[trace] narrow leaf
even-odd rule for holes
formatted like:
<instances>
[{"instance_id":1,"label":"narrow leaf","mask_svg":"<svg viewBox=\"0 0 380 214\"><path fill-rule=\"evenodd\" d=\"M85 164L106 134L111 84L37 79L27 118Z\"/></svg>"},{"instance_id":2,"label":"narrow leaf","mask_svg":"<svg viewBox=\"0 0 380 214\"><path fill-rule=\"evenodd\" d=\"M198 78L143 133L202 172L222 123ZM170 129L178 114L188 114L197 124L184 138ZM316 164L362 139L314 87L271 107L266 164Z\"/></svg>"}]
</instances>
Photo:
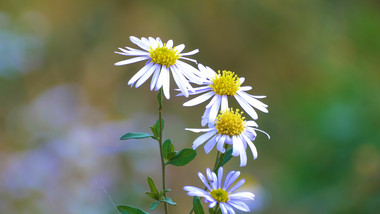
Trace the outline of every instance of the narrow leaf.
<instances>
[{"instance_id":1,"label":"narrow leaf","mask_svg":"<svg viewBox=\"0 0 380 214\"><path fill-rule=\"evenodd\" d=\"M160 202L161 201L157 201L153 203L152 203L150 207L150 210L152 210L156 209Z\"/></svg>"},{"instance_id":2,"label":"narrow leaf","mask_svg":"<svg viewBox=\"0 0 380 214\"><path fill-rule=\"evenodd\" d=\"M146 195L151 198L155 200L159 200L158 199L157 195L154 194L150 192L145 192Z\"/></svg>"},{"instance_id":3,"label":"narrow leaf","mask_svg":"<svg viewBox=\"0 0 380 214\"><path fill-rule=\"evenodd\" d=\"M150 189L152 194L156 196L156 198L154 199L158 200L159 198L159 193L157 188L152 178L150 177L147 178L147 179L149 186Z\"/></svg>"},{"instance_id":4,"label":"narrow leaf","mask_svg":"<svg viewBox=\"0 0 380 214\"><path fill-rule=\"evenodd\" d=\"M174 146L172 144L170 139L167 139L163 144L163 155L166 160L168 159L168 155L171 151L172 147L174 151Z\"/></svg>"},{"instance_id":5,"label":"narrow leaf","mask_svg":"<svg viewBox=\"0 0 380 214\"><path fill-rule=\"evenodd\" d=\"M153 137L152 135L145 133L135 132L137 133L128 133L124 135L119 139L121 140L136 139L141 139L146 138Z\"/></svg>"},{"instance_id":6,"label":"narrow leaf","mask_svg":"<svg viewBox=\"0 0 380 214\"><path fill-rule=\"evenodd\" d=\"M183 166L187 164L192 161L195 157L196 155L196 151L192 149L187 148L182 150L171 159L167 164L170 164L176 166Z\"/></svg>"},{"instance_id":7,"label":"narrow leaf","mask_svg":"<svg viewBox=\"0 0 380 214\"><path fill-rule=\"evenodd\" d=\"M193 209L195 214L204 214L203 206L202 205L199 197L195 196L194 198L193 196Z\"/></svg>"},{"instance_id":8,"label":"narrow leaf","mask_svg":"<svg viewBox=\"0 0 380 214\"><path fill-rule=\"evenodd\" d=\"M231 159L232 155L232 148L228 150L225 155L221 166L223 166Z\"/></svg>"},{"instance_id":9,"label":"narrow leaf","mask_svg":"<svg viewBox=\"0 0 380 214\"><path fill-rule=\"evenodd\" d=\"M167 197L163 200L162 201L167 203L171 205L176 205L176 203L172 201L173 200L169 197Z\"/></svg>"},{"instance_id":10,"label":"narrow leaf","mask_svg":"<svg viewBox=\"0 0 380 214\"><path fill-rule=\"evenodd\" d=\"M130 206L118 206L117 209L123 214L149 214L149 213L142 210L138 208Z\"/></svg>"}]
</instances>

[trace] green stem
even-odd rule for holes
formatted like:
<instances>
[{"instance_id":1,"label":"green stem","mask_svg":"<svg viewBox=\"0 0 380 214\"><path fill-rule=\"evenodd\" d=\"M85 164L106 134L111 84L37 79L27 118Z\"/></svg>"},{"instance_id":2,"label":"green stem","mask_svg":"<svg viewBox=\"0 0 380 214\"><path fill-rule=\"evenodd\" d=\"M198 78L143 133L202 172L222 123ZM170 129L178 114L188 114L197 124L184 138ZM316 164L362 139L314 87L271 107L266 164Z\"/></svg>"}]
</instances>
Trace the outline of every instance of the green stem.
<instances>
[{"instance_id":1,"label":"green stem","mask_svg":"<svg viewBox=\"0 0 380 214\"><path fill-rule=\"evenodd\" d=\"M166 191L165 178L165 162L163 154L163 145L162 141L163 137L162 120L162 87L159 92L158 100L159 102L159 124L160 128L159 139L159 144L161 160L162 176L162 185L164 193L164 197L166 198L166 194L165 189ZM168 214L168 210L167 203L164 203L165 214Z\"/></svg>"},{"instance_id":2,"label":"green stem","mask_svg":"<svg viewBox=\"0 0 380 214\"><path fill-rule=\"evenodd\" d=\"M217 157L213 170L213 172L217 173L218 170L222 165L224 158L229 146L229 144L225 144L224 146L225 152L220 155L220 157ZM219 156L219 152L218 150L218 154Z\"/></svg>"}]
</instances>

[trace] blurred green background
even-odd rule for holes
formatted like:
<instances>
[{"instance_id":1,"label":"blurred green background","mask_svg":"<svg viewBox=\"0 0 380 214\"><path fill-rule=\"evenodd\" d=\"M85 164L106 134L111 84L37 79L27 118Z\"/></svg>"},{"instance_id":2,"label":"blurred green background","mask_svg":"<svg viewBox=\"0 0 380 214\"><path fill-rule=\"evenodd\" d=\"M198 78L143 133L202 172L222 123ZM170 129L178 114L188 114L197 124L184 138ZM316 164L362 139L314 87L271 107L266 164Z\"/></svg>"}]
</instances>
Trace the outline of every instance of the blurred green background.
<instances>
[{"instance_id":1,"label":"blurred green background","mask_svg":"<svg viewBox=\"0 0 380 214\"><path fill-rule=\"evenodd\" d=\"M152 140L123 142L117 139L128 131L147 131L157 118L155 93L149 92L148 83L137 89L127 86L127 82L144 63L116 67L112 64L126 58L113 53L119 47L135 47L128 39L130 35L141 37L160 37L165 41L173 38L175 46L184 42L187 51L199 48L200 52L193 58L215 69L231 70L246 78L245 85L253 85L252 95L268 95L263 101L269 105L269 114L259 113L258 125L272 136L268 141L264 135L259 135L255 142L260 156L254 162L250 153L247 167L238 168L239 161L236 157L225 168L239 170L247 181L243 189L254 192L257 197L251 205L253 213L377 213L380 206L380 3L376 1L332 0L309 1L301 0L278 1L270 0L261 1L253 0L134 1L122 0L117 1L85 0L50 1L44 0L20 1L2 0L0 6L0 212L25 214L118 213L112 203L138 206L146 210L153 201L142 194L149 189L145 179L149 174L160 184L160 167L157 146ZM164 101L165 135L171 138L177 149L189 147L198 135L186 132L185 127L199 127L204 105L189 108L181 106L187 99L176 96L171 85L172 99ZM181 189L185 185L201 186L196 174L213 165L215 150L208 157L201 146L195 161L184 167L169 166L167 184L173 191L168 194L179 204L170 208L171 213L188 213L192 199ZM160 206L154 213L162 212Z\"/></svg>"}]
</instances>

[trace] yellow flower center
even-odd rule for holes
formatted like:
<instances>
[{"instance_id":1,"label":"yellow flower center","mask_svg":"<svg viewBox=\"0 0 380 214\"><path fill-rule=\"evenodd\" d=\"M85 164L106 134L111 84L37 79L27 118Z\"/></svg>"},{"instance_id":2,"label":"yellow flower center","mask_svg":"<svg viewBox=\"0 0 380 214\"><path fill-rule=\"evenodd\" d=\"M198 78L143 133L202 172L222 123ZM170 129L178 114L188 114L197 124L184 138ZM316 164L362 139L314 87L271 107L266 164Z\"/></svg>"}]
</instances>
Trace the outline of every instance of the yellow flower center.
<instances>
[{"instance_id":1,"label":"yellow flower center","mask_svg":"<svg viewBox=\"0 0 380 214\"><path fill-rule=\"evenodd\" d=\"M243 112L239 113L239 109L238 109L234 112L235 111L231 108L225 111L220 113L216 119L216 129L218 134L233 136L240 135L245 129L245 120L244 122L245 117L241 117Z\"/></svg>"},{"instance_id":2,"label":"yellow flower center","mask_svg":"<svg viewBox=\"0 0 380 214\"><path fill-rule=\"evenodd\" d=\"M217 201L220 202L224 202L224 203L228 201L229 200L228 195L228 193L223 189L215 189L217 190L212 190L210 193L213 198Z\"/></svg>"},{"instance_id":3,"label":"yellow flower center","mask_svg":"<svg viewBox=\"0 0 380 214\"><path fill-rule=\"evenodd\" d=\"M157 48L153 50L152 47L151 47L149 51L150 55L149 55L151 59L154 63L167 66L167 67L175 64L177 60L180 56L177 52L177 51L172 48L167 48L165 43L163 47L157 47Z\"/></svg>"},{"instance_id":4,"label":"yellow flower center","mask_svg":"<svg viewBox=\"0 0 380 214\"><path fill-rule=\"evenodd\" d=\"M219 69L218 73L212 80L213 83L210 86L216 94L221 95L226 95L233 96L240 88L240 84L241 86L240 80L234 72L223 70L221 74L220 70Z\"/></svg>"}]
</instances>

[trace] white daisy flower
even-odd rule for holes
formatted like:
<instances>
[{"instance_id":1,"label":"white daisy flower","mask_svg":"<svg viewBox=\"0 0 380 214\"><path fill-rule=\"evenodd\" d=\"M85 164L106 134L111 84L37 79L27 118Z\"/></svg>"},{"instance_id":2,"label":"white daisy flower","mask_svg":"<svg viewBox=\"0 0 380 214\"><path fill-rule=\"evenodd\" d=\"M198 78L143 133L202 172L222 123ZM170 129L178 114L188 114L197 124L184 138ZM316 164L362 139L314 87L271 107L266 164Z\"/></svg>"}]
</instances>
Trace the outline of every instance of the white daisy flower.
<instances>
[{"instance_id":1,"label":"white daisy flower","mask_svg":"<svg viewBox=\"0 0 380 214\"><path fill-rule=\"evenodd\" d=\"M267 96L255 96L251 95L246 92L253 88L249 86L241 86L245 79L242 77L238 78L234 72L224 70L217 73L209 67L198 64L198 68L207 79L203 83L205 86L194 88L194 92L189 92L189 95L193 95L203 93L205 93L195 98L184 103L183 106L194 106L204 102L212 97L211 101L208 104L202 118L202 126L209 124L214 122L218 113L220 108L222 111L228 109L228 96L233 96L244 110L255 120L259 117L253 107L268 114L267 105L258 100ZM179 96L184 95L183 93L176 95Z\"/></svg>"},{"instance_id":2,"label":"white daisy flower","mask_svg":"<svg viewBox=\"0 0 380 214\"><path fill-rule=\"evenodd\" d=\"M250 212L250 209L244 201L249 200L254 200L254 194L250 192L242 192L232 193L240 187L246 182L243 178L235 184L235 185L231 187L232 184L236 181L240 174L240 171L230 171L227 175L225 179L223 186L222 183L223 173L223 169L224 168L220 167L217 175L208 168L207 169L207 181L204 175L200 172L197 173L202 182L206 186L206 190L199 188L191 186L186 186L182 189L189 192L186 195L193 196L203 197L206 203L209 203L209 208L213 208L218 204L223 214L235 214L234 208L244 212Z\"/></svg>"},{"instance_id":3,"label":"white daisy flower","mask_svg":"<svg viewBox=\"0 0 380 214\"><path fill-rule=\"evenodd\" d=\"M200 84L202 81L200 77L201 73L197 69L182 61L183 59L197 63L196 60L185 57L199 53L198 49L185 53L181 53L186 46L183 44L173 47L173 41L169 40L167 43L163 43L159 37L155 38L149 37L148 39L143 37L140 39L130 35L130 41L144 50L140 50L128 47L125 48L127 49L119 48L120 52L115 52L115 53L127 56L134 56L132 58L115 63L116 66L120 66L137 62L147 60L146 65L142 68L129 80L128 85L132 86L136 83L136 88L142 85L149 78L153 75L149 90L155 89L156 91L163 87L163 91L166 98L170 98L169 86L170 86L170 70L177 85L182 93L187 97L189 94L188 90L194 91L188 80L192 82Z\"/></svg>"},{"instance_id":4,"label":"white daisy flower","mask_svg":"<svg viewBox=\"0 0 380 214\"><path fill-rule=\"evenodd\" d=\"M256 159L258 155L257 150L253 142L257 136L256 131L262 132L270 138L268 134L263 131L256 128L258 126L256 122L252 120L250 121L245 121L245 117L241 117L243 112L240 113L238 108L235 112L232 108L220 112L215 122L210 128L196 129L191 129L187 128L186 130L198 133L201 132L207 132L194 140L192 147L194 150L201 145L207 141L204 148L207 155L214 147L216 144L218 151L225 153L224 143L232 145L232 150L233 148L232 156L240 156L240 167L246 166L247 162L247 153L246 155L247 143L250 148L252 152L253 158Z\"/></svg>"}]
</instances>

